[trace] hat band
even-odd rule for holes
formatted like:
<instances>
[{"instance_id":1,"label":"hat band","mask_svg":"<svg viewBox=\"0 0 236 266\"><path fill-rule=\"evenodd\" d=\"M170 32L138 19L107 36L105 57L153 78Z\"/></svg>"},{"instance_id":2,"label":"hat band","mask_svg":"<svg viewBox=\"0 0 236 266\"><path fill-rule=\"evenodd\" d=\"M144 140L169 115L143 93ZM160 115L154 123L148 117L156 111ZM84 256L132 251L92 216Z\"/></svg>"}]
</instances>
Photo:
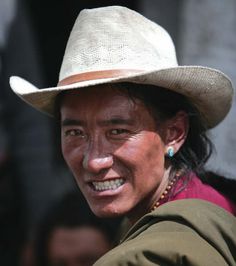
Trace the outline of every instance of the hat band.
<instances>
[{"instance_id":1,"label":"hat band","mask_svg":"<svg viewBox=\"0 0 236 266\"><path fill-rule=\"evenodd\" d=\"M133 74L138 74L142 72L143 72L143 70L131 69L115 69L113 70L108 70L94 71L77 74L67 77L59 82L57 86L61 86L73 84L74 83L86 81L100 79L114 78L121 77L126 77Z\"/></svg>"}]
</instances>

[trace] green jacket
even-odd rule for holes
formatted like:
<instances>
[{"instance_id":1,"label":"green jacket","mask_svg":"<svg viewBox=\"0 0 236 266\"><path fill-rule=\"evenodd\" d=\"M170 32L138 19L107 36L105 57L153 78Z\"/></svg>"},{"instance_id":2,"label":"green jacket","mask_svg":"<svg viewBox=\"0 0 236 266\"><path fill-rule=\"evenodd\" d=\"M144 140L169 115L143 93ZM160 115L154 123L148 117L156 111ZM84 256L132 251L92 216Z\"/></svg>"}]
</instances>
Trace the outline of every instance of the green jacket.
<instances>
[{"instance_id":1,"label":"green jacket","mask_svg":"<svg viewBox=\"0 0 236 266\"><path fill-rule=\"evenodd\" d=\"M174 265L209 266L236 266L236 218L225 210L211 203L202 200L192 199L186 199L182 200L178 200L167 203L141 218L129 231L119 245L107 253L95 263L95 266L129 266L142 265L146 266L157 265L167 266Z\"/></svg>"}]
</instances>

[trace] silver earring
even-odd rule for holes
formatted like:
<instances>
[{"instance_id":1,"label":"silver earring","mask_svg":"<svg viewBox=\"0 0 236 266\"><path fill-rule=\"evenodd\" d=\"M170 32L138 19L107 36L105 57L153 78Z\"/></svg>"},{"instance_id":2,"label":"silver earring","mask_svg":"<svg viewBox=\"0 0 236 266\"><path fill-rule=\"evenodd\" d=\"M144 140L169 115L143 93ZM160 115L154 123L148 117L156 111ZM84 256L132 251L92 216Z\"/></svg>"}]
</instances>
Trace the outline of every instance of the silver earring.
<instances>
[{"instance_id":1,"label":"silver earring","mask_svg":"<svg viewBox=\"0 0 236 266\"><path fill-rule=\"evenodd\" d=\"M174 156L174 148L171 146L170 145L167 149L167 155L170 159L171 158Z\"/></svg>"}]
</instances>

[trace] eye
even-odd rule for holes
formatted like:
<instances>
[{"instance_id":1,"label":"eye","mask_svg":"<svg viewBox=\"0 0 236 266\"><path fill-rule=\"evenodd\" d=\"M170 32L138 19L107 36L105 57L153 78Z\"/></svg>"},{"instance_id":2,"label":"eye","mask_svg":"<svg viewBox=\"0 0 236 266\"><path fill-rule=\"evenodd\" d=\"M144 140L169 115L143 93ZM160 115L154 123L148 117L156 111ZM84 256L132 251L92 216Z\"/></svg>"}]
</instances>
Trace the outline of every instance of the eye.
<instances>
[{"instance_id":1,"label":"eye","mask_svg":"<svg viewBox=\"0 0 236 266\"><path fill-rule=\"evenodd\" d=\"M64 136L72 136L85 137L85 135L83 131L79 129L68 129L70 130L67 130L64 132Z\"/></svg>"},{"instance_id":2,"label":"eye","mask_svg":"<svg viewBox=\"0 0 236 266\"><path fill-rule=\"evenodd\" d=\"M114 139L121 140L125 140L127 139L132 135L130 131L126 129L122 128L115 128L117 129L113 129L109 130L108 134L107 135L109 138Z\"/></svg>"},{"instance_id":3,"label":"eye","mask_svg":"<svg viewBox=\"0 0 236 266\"><path fill-rule=\"evenodd\" d=\"M119 128L120 129L112 129L110 132L111 135L115 135L128 134L128 130Z\"/></svg>"}]
</instances>

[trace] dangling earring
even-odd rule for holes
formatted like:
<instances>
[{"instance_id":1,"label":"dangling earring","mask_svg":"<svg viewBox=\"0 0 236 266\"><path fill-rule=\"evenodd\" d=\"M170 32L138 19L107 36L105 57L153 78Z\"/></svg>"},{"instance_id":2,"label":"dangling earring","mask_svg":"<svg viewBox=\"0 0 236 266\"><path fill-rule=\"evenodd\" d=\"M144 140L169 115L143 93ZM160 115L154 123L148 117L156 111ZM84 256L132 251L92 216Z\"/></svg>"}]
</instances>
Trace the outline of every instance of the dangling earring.
<instances>
[{"instance_id":1,"label":"dangling earring","mask_svg":"<svg viewBox=\"0 0 236 266\"><path fill-rule=\"evenodd\" d=\"M172 158L174 155L174 148L171 146L170 145L167 149L167 157Z\"/></svg>"}]
</instances>

